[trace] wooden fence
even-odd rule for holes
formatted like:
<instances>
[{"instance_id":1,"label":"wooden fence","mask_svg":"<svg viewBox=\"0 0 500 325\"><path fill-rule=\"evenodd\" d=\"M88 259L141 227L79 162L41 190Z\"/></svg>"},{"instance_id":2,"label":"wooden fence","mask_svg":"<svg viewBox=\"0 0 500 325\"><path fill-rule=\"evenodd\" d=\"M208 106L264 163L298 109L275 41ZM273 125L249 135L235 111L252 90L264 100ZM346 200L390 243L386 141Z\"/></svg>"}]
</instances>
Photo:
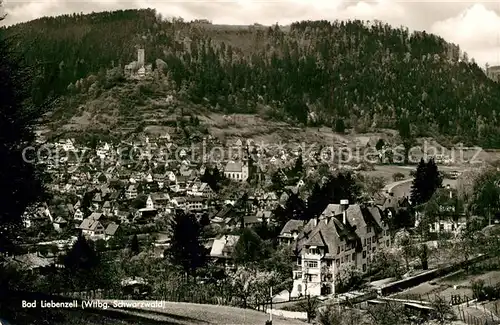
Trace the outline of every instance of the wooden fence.
<instances>
[{"instance_id":1,"label":"wooden fence","mask_svg":"<svg viewBox=\"0 0 500 325\"><path fill-rule=\"evenodd\" d=\"M459 305L457 308L456 316L457 314L458 319L470 325L496 325L500 324L500 318L491 311L487 309L484 305L475 305L475 308L480 312L482 312L482 316L473 315L464 308Z\"/></svg>"}]
</instances>

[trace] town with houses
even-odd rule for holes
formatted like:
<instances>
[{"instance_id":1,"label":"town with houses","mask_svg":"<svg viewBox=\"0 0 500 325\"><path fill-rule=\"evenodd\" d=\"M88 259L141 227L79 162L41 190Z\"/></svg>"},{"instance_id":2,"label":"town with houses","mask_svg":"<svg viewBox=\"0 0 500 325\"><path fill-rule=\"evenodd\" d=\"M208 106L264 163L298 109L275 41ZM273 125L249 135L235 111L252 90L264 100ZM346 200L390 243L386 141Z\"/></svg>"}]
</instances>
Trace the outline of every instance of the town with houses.
<instances>
[{"instance_id":1,"label":"town with houses","mask_svg":"<svg viewBox=\"0 0 500 325\"><path fill-rule=\"evenodd\" d=\"M397 29L379 21L305 21L284 25L221 25L202 18L189 22L149 9L46 17L0 29L0 90L2 174L4 211L0 216L0 325L217 324L326 325L500 325L500 162L498 116L500 66L485 64L485 70L459 46L433 34L402 26ZM17 12L7 6L0 22ZM4 41L21 34L20 42ZM101 34L113 28L117 35ZM16 50L24 56L17 62ZM460 17L470 18L467 10Z\"/></svg>"},{"instance_id":2,"label":"town with houses","mask_svg":"<svg viewBox=\"0 0 500 325\"><path fill-rule=\"evenodd\" d=\"M263 223L278 225L273 212L280 206L285 206L290 195L296 195L306 188L307 178L315 174L320 167L318 152L314 151L307 157L302 157L300 151L293 147L273 149L251 148L252 142L237 139L224 147L234 155L229 159L216 162L190 161L192 153L176 147L175 137L166 133L155 137L138 136L131 141L118 143L100 142L92 149L72 139L63 139L53 143L45 143L44 147L56 154L44 158L51 177L49 189L54 199L28 209L22 218L27 232L33 231L35 251L13 258L17 262L30 269L44 268L56 262L54 256L67 249L81 236L104 247L120 245L124 248L128 245L130 236L135 235L151 244L157 257L162 257L169 244L168 222L178 210L196 215L199 220L205 218L213 229L213 237L204 242L211 261L233 269L232 252L240 237L237 233L243 228L251 228ZM365 203L351 203L345 199L338 204L329 204L319 217L308 221L288 220L275 239L281 246L292 246L295 254L291 256L293 287L289 297L330 295L334 291L335 275L345 266L355 266L361 273L366 273L373 255L379 247L389 248L393 244L386 220L398 211L409 207L409 197L397 197L381 190ZM282 188L272 189L271 175L288 166L292 166L299 159L304 160L304 174ZM431 231L456 233L465 222L463 218L453 220L449 218L431 226ZM212 188L206 175L210 169L215 170L228 190ZM179 159L168 159L165 150L179 149ZM221 145L216 139L210 137L202 142ZM250 152L255 153L259 161L252 160ZM243 211L239 202L246 200ZM450 198L454 192L448 187ZM331 270L323 275L325 267Z\"/></svg>"},{"instance_id":3,"label":"town with houses","mask_svg":"<svg viewBox=\"0 0 500 325\"><path fill-rule=\"evenodd\" d=\"M237 247L244 247L251 256L253 248L249 238L263 232L267 243L272 243L274 253L287 252L284 262L289 270L283 283L291 283L285 291L283 284L271 299L277 303L299 301L313 297L340 300L339 292L347 297L364 295L360 283L369 281L377 270L379 279L384 277L395 283L421 277L429 272L427 246L437 255L447 240L456 243L471 225L470 216L460 204L457 182L463 171L478 167L469 162L468 169L455 164L453 151L439 150L421 160L409 153L413 165L393 162L393 154L400 146L370 139L356 140L355 146L375 150L371 161L345 160L345 149L354 144L339 140L333 143L335 151L324 150L322 146L313 149L294 144L258 144L251 139L234 137L222 140L205 132L189 138L190 148L181 127L177 125L156 133L139 131L118 140L99 134L48 140L38 131L38 159L47 172L47 199L27 208L22 217L23 224L21 252L3 258L2 262L33 274L44 274L45 270L64 269L64 258L82 241L88 242L99 254L110 252L115 254L115 261L124 262L118 252L142 249L150 258L166 261L172 244L174 219L180 215L191 215L203 229L201 243L209 263L240 279L239 272L250 267L236 258ZM133 82L151 78L152 65L145 65L145 49L138 49L138 59L124 67L125 78ZM417 179L427 178L429 170L439 183L420 204L412 204L413 186L418 186ZM153 286L146 279L134 275L121 280L124 293L133 288L131 297L152 298L138 289ZM489 233L498 228L499 215L494 206L487 206L488 215L479 216L481 226ZM318 191L338 185L341 194L328 192L321 203L315 202ZM375 285L373 280L370 285L380 295L388 290L399 291L391 284ZM366 176L381 166L393 173L390 177ZM350 180L360 186L360 192L349 193ZM307 314L308 321L315 312L307 307L296 307ZM259 298L253 307L267 304L267 298ZM408 302L420 311L427 310L425 305ZM202 286L205 281L214 281L206 276L197 280ZM489 190L494 191L500 187L500 180ZM234 116L226 115L223 120L231 122ZM397 264L402 255L406 267ZM392 190L407 185L407 191ZM471 254L474 259L481 258L481 253ZM431 168L423 172L418 176L419 168ZM249 307L245 297L243 308Z\"/></svg>"},{"instance_id":4,"label":"town with houses","mask_svg":"<svg viewBox=\"0 0 500 325\"><path fill-rule=\"evenodd\" d=\"M224 270L227 279L233 279L231 297L224 303L247 307L247 297L236 304L232 298L238 297L236 279L245 279L239 272L258 272L249 266L261 257L247 257L253 254L266 255L274 264L285 251L281 266L272 266L282 272L278 292L269 298L275 303L300 302L315 297L324 301L368 297L361 284L368 282L377 295L399 292L398 281L408 281L410 287L426 281L426 273L448 268L457 254L447 243L458 245L478 217L480 226L474 234L496 233L499 216L494 206L487 205L486 214L472 218L463 206L457 185L463 173L481 168L469 161L467 167L455 163L454 150L437 150L420 158L409 152L413 165L393 161L393 154L402 147L367 137L350 143L339 140L333 143L333 151L313 145L255 143L252 139L234 137L223 140L206 132L195 135L186 140L182 128L177 125L154 132L136 131L118 139L102 134L82 135L49 139L41 131L37 132L38 160L47 172L47 199L27 208L22 218L24 228L20 234L23 238L20 252L3 258L2 262L32 274L41 274L65 268L65 255L74 253L78 243L87 242L100 254L111 253L115 264L146 255L154 261L170 261L178 216L191 216L202 230L199 241L210 266ZM136 275L119 278L125 298L150 298L152 281ZM125 75L131 83L151 77L152 65L145 65L144 49L138 49L138 59L123 68ZM434 176L437 183L418 205L412 201L414 187L427 188L419 182L429 181ZM372 160L344 159L354 146L373 150ZM309 320L315 312L310 305L298 305L290 316ZM269 289L253 284L252 291L261 298L253 298L253 309L268 302L261 292ZM468 265L470 259L482 258L482 248L455 265ZM204 275L196 279L201 287L207 281L228 281ZM420 311L429 311L427 305L411 300L408 304ZM170 299L191 302L193 298L176 296ZM433 251L432 270L428 264L428 250ZM223 119L229 123L236 117L227 114ZM496 191L500 186L499 181L487 191ZM261 258L259 267L270 267ZM266 275L256 273L254 281ZM487 199L494 198L496 194L485 194ZM273 249L263 251L269 242ZM373 173L385 169L385 175ZM189 242L186 249L197 247ZM166 298L157 292L155 298ZM359 192L349 186L359 186ZM123 257L122 252L134 252Z\"/></svg>"}]
</instances>

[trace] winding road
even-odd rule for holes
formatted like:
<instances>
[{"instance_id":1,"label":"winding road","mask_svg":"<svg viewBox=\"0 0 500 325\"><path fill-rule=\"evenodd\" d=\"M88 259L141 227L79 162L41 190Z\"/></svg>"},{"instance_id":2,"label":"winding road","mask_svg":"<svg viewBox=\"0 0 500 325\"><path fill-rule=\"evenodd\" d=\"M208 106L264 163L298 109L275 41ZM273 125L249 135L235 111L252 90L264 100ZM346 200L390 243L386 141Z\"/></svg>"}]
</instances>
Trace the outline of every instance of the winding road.
<instances>
[{"instance_id":1,"label":"winding road","mask_svg":"<svg viewBox=\"0 0 500 325\"><path fill-rule=\"evenodd\" d=\"M408 178L406 179L390 183L384 186L383 190L384 196L388 192L393 193L395 197L401 197L410 196L411 192L411 189L413 178ZM463 172L467 168L461 167L438 166L442 170L455 170ZM450 185L451 188L455 188L457 181L452 179L443 179L443 186ZM416 167L408 166L398 166L398 168L401 168L414 170Z\"/></svg>"}]
</instances>

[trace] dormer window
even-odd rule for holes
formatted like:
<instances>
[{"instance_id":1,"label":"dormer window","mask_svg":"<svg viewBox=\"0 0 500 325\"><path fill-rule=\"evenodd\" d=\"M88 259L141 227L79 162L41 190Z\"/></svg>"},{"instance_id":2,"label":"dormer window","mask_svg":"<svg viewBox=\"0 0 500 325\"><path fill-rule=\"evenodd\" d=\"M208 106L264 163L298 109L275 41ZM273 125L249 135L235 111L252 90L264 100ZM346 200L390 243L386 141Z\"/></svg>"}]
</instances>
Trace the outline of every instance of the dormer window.
<instances>
[{"instance_id":1,"label":"dormer window","mask_svg":"<svg viewBox=\"0 0 500 325\"><path fill-rule=\"evenodd\" d=\"M318 248L310 248L309 251L309 253L315 255L319 255L320 253L320 249Z\"/></svg>"}]
</instances>

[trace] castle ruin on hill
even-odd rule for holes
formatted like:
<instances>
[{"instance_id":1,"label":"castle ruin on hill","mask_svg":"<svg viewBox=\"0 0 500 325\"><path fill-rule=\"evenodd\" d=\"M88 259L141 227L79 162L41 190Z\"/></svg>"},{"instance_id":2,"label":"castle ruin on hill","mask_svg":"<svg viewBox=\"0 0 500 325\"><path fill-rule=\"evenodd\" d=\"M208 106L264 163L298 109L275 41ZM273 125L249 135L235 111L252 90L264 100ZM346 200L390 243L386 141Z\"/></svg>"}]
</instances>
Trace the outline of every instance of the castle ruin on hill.
<instances>
[{"instance_id":1,"label":"castle ruin on hill","mask_svg":"<svg viewBox=\"0 0 500 325\"><path fill-rule=\"evenodd\" d=\"M137 52L137 60L130 63L125 66L124 71L125 77L128 79L132 79L139 80L151 77L152 73L152 64L146 64L145 59L145 51L143 48L139 48Z\"/></svg>"}]
</instances>

